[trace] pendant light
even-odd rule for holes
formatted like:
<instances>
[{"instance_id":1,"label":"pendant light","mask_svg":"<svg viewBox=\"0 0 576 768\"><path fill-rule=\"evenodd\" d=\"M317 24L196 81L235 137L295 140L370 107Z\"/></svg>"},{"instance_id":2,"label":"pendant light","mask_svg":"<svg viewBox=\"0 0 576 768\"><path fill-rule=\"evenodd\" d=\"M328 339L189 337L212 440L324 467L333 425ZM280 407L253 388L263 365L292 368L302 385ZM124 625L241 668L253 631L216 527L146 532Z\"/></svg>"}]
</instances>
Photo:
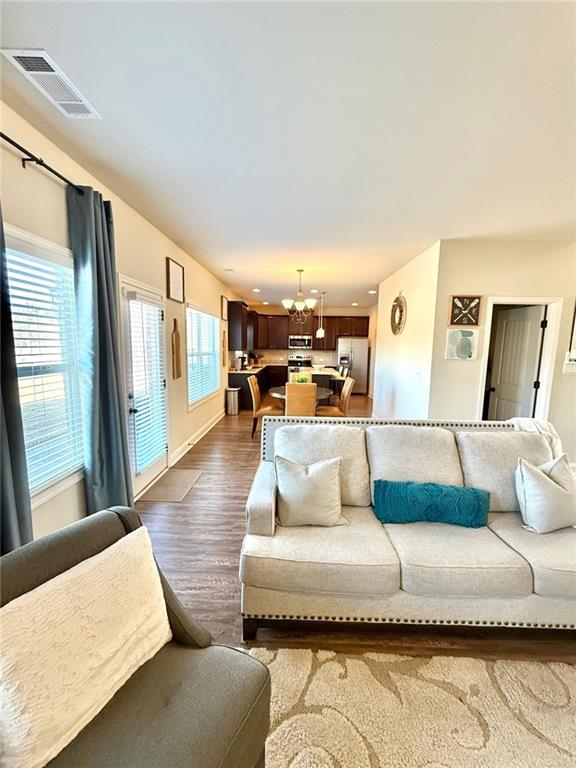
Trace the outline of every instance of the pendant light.
<instances>
[{"instance_id":1,"label":"pendant light","mask_svg":"<svg viewBox=\"0 0 576 768\"><path fill-rule=\"evenodd\" d=\"M324 299L325 291L320 291L320 302L319 323L318 328L315 335L317 339L323 339L325 336L325 330L323 326L324 316Z\"/></svg>"}]
</instances>

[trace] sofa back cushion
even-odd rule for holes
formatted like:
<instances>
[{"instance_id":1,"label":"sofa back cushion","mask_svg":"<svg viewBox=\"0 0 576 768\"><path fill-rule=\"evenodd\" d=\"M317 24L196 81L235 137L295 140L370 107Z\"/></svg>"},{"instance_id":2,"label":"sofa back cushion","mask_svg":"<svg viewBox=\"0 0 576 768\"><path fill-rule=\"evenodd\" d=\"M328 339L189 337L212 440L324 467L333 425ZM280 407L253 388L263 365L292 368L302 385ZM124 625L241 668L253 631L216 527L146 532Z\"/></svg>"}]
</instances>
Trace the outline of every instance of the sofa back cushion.
<instances>
[{"instance_id":1,"label":"sofa back cushion","mask_svg":"<svg viewBox=\"0 0 576 768\"><path fill-rule=\"evenodd\" d=\"M463 431L457 433L456 438L466 486L471 486L489 491L491 496L490 511L512 512L520 510L515 487L515 471L520 457L538 466L552 459L552 451L546 438L541 434L525 432L495 431Z\"/></svg>"},{"instance_id":2,"label":"sofa back cushion","mask_svg":"<svg viewBox=\"0 0 576 768\"><path fill-rule=\"evenodd\" d=\"M343 426L339 425L308 424L302 425L286 426L276 430L274 440L274 456L280 456L294 462L308 465L326 459L342 457L340 475L342 505L364 507L370 505L369 473L364 430L360 427Z\"/></svg>"},{"instance_id":3,"label":"sofa back cushion","mask_svg":"<svg viewBox=\"0 0 576 768\"><path fill-rule=\"evenodd\" d=\"M0 722L2 726L2 768L38 768L45 765L72 741L77 735L103 708L136 670L158 652L172 638L158 570L155 563L147 530L141 527L100 552L8 603L0 609L0 636L2 643L2 674L0 680Z\"/></svg>"},{"instance_id":4,"label":"sofa back cushion","mask_svg":"<svg viewBox=\"0 0 576 768\"><path fill-rule=\"evenodd\" d=\"M370 472L372 499L374 498L374 481L381 479L393 481L410 481L420 483L428 482L461 487L464 483L454 435L451 431L438 427L424 427L405 425L380 425L366 428L366 438Z\"/></svg>"}]
</instances>

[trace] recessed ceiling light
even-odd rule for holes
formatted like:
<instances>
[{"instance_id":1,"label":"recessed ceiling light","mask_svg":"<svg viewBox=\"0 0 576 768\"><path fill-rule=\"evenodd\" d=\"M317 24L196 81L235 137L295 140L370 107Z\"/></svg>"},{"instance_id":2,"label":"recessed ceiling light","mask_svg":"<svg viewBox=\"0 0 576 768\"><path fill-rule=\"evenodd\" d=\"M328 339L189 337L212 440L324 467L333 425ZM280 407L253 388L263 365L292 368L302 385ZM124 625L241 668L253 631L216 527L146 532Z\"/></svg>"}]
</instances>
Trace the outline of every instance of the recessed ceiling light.
<instances>
[{"instance_id":1,"label":"recessed ceiling light","mask_svg":"<svg viewBox=\"0 0 576 768\"><path fill-rule=\"evenodd\" d=\"M319 292L319 290L317 289L311 289L310 292L312 294L318 294Z\"/></svg>"},{"instance_id":2,"label":"recessed ceiling light","mask_svg":"<svg viewBox=\"0 0 576 768\"><path fill-rule=\"evenodd\" d=\"M233 273L235 271L234 268L228 268L230 267L226 268L225 269L224 271L229 273Z\"/></svg>"},{"instance_id":3,"label":"recessed ceiling light","mask_svg":"<svg viewBox=\"0 0 576 768\"><path fill-rule=\"evenodd\" d=\"M367 292L371 295L375 295L377 294L377 290L376 289L372 289Z\"/></svg>"},{"instance_id":4,"label":"recessed ceiling light","mask_svg":"<svg viewBox=\"0 0 576 768\"><path fill-rule=\"evenodd\" d=\"M358 302L352 302L351 306L356 307L358 306Z\"/></svg>"},{"instance_id":5,"label":"recessed ceiling light","mask_svg":"<svg viewBox=\"0 0 576 768\"><path fill-rule=\"evenodd\" d=\"M253 288L252 291L253 293L257 294L261 293L261 289L257 288Z\"/></svg>"},{"instance_id":6,"label":"recessed ceiling light","mask_svg":"<svg viewBox=\"0 0 576 768\"><path fill-rule=\"evenodd\" d=\"M261 304L265 305L269 305L270 303L269 301L265 300L261 302L263 303Z\"/></svg>"}]
</instances>

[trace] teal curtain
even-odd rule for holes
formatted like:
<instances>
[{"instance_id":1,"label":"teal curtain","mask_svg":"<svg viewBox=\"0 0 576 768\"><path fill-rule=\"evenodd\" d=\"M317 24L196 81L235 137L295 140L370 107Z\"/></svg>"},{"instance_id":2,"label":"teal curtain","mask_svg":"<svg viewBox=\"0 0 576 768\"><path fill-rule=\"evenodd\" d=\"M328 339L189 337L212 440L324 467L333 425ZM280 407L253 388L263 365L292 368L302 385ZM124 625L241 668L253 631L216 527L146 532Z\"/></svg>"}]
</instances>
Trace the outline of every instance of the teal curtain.
<instances>
[{"instance_id":1,"label":"teal curtain","mask_svg":"<svg viewBox=\"0 0 576 768\"><path fill-rule=\"evenodd\" d=\"M76 187L67 186L67 199L69 240L74 259L79 345L80 387L84 420L86 506L89 514L114 505L133 506L133 497L126 428L119 341L118 309L112 205L90 187L82 187L83 194L79 194Z\"/></svg>"},{"instance_id":2,"label":"teal curtain","mask_svg":"<svg viewBox=\"0 0 576 768\"><path fill-rule=\"evenodd\" d=\"M1 507L0 528L0 552L4 554L32 540L32 521L24 438L19 395L10 299L8 283L5 241L1 207L0 208L0 235L1 257L0 280L1 315L0 319L1 347L0 436L0 503Z\"/></svg>"}]
</instances>

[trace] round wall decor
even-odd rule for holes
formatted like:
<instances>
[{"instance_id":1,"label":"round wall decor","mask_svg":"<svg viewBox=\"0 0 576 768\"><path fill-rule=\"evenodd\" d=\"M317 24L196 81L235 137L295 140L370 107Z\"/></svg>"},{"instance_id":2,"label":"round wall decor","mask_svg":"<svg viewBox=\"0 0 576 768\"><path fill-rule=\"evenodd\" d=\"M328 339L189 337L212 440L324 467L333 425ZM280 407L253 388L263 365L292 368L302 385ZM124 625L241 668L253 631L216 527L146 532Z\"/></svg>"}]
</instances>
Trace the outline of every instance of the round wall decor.
<instances>
[{"instance_id":1,"label":"round wall decor","mask_svg":"<svg viewBox=\"0 0 576 768\"><path fill-rule=\"evenodd\" d=\"M401 291L393 302L391 309L390 322L392 332L395 336L399 334L403 331L406 321L407 313L407 302Z\"/></svg>"}]
</instances>

